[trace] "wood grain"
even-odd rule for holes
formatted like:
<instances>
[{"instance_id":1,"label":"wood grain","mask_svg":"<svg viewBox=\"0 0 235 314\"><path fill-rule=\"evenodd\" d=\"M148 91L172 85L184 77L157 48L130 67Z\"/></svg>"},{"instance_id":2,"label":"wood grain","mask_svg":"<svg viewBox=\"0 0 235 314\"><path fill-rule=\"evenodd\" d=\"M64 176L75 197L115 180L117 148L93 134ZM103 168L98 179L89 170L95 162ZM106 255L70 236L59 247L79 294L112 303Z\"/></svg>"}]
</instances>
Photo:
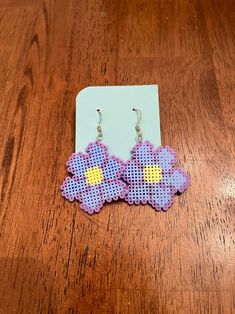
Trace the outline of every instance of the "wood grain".
<instances>
[{"instance_id":1,"label":"wood grain","mask_svg":"<svg viewBox=\"0 0 235 314\"><path fill-rule=\"evenodd\" d=\"M25 313L154 313L235 314L234 271L235 252L234 223L235 197L235 109L234 100L235 74L235 3L231 0L159 0L131 0L127 1L89 0L85 1L71 0L1 0L0 5L0 190L0 314ZM75 112L75 95L85 86L100 85L152 84L159 83L162 139L163 144L171 145L178 153L179 164L190 173L192 184L186 193L176 199L174 206L166 213L157 213L148 205L132 207L122 202L106 205L98 216L88 216L79 209L77 204L70 204L60 197L59 187L66 173L65 163L74 148Z\"/></svg>"}]
</instances>

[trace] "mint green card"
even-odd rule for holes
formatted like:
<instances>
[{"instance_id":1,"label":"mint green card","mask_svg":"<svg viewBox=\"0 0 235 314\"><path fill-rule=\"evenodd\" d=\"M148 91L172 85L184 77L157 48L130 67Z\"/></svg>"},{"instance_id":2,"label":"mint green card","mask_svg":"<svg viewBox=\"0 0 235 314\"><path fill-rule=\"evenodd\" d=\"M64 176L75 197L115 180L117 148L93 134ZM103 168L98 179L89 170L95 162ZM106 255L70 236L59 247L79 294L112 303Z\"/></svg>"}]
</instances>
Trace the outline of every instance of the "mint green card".
<instances>
[{"instance_id":1,"label":"mint green card","mask_svg":"<svg viewBox=\"0 0 235 314\"><path fill-rule=\"evenodd\" d=\"M137 121L137 114L132 110L134 107L142 110L142 118L141 127L144 140L148 140L156 146L161 145L160 130L159 99L158 101L158 85L142 85L140 86L110 86L88 87L80 91L76 98L76 141L75 152L79 151L84 152L88 144L96 140L97 134L96 128L98 121L98 116L97 109L101 109L102 115L103 141L109 148L110 155L115 155L125 160L130 159L130 150L135 145L136 141L135 125Z\"/></svg>"}]
</instances>

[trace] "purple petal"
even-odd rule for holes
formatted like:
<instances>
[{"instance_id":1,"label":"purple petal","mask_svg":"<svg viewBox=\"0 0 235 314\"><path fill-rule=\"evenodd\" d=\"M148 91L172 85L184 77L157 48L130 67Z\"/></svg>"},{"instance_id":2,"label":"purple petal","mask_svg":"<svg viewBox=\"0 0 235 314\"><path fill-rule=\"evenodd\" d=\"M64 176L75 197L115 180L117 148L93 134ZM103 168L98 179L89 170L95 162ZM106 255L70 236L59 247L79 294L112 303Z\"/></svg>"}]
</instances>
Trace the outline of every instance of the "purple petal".
<instances>
[{"instance_id":1,"label":"purple petal","mask_svg":"<svg viewBox=\"0 0 235 314\"><path fill-rule=\"evenodd\" d=\"M178 191L182 193L188 186L190 184L189 179L189 177L183 170L179 169L175 169L173 173L170 177L170 182L172 187L176 189Z\"/></svg>"},{"instance_id":2,"label":"purple petal","mask_svg":"<svg viewBox=\"0 0 235 314\"><path fill-rule=\"evenodd\" d=\"M72 154L72 155L68 161L67 164L69 167L68 166L68 171L79 176L83 175L87 168L87 159L85 155L81 153L74 153L76 154Z\"/></svg>"},{"instance_id":3,"label":"purple petal","mask_svg":"<svg viewBox=\"0 0 235 314\"><path fill-rule=\"evenodd\" d=\"M165 171L167 171L171 170L176 161L176 153L169 147L168 146L164 147L161 146L156 149L155 154L157 158L157 162L160 167Z\"/></svg>"},{"instance_id":4,"label":"purple petal","mask_svg":"<svg viewBox=\"0 0 235 314\"><path fill-rule=\"evenodd\" d=\"M142 203L143 204L147 203L148 200L149 202L150 194L150 187L148 184L144 183L143 184L133 185L134 186L129 186L129 190L127 196L126 194L125 200L130 204L134 204L132 203L138 204Z\"/></svg>"},{"instance_id":5,"label":"purple petal","mask_svg":"<svg viewBox=\"0 0 235 314\"><path fill-rule=\"evenodd\" d=\"M150 142L146 141L136 144L132 151L132 156L136 161L139 165L152 165L156 163L155 157L153 153L153 146Z\"/></svg>"},{"instance_id":6,"label":"purple petal","mask_svg":"<svg viewBox=\"0 0 235 314\"><path fill-rule=\"evenodd\" d=\"M114 156L112 156L108 161L104 167L103 173L106 180L111 180L115 178L119 178L125 166L125 163L118 158Z\"/></svg>"},{"instance_id":7,"label":"purple petal","mask_svg":"<svg viewBox=\"0 0 235 314\"><path fill-rule=\"evenodd\" d=\"M99 142L94 142L96 143L90 143L87 148L86 151L88 154L88 162L90 167L98 166L102 166L108 158L107 146Z\"/></svg>"},{"instance_id":8,"label":"purple petal","mask_svg":"<svg viewBox=\"0 0 235 314\"><path fill-rule=\"evenodd\" d=\"M113 200L117 200L119 198L124 198L127 192L126 184L120 181L121 180L118 180L110 182L106 181L103 181L99 187L100 187L102 195L105 200L105 201L110 202Z\"/></svg>"},{"instance_id":9,"label":"purple petal","mask_svg":"<svg viewBox=\"0 0 235 314\"><path fill-rule=\"evenodd\" d=\"M167 210L173 203L173 194L174 194L171 188L169 187L164 187L159 184L153 184L151 190L151 195L149 203L157 210L164 209L162 210Z\"/></svg>"},{"instance_id":10,"label":"purple petal","mask_svg":"<svg viewBox=\"0 0 235 314\"><path fill-rule=\"evenodd\" d=\"M89 186L86 181L85 178L86 177L79 177L76 175L72 177L74 178L72 179L76 180L79 187L79 190L77 195L76 198L78 200L81 202L82 196L85 190L87 190Z\"/></svg>"},{"instance_id":11,"label":"purple petal","mask_svg":"<svg viewBox=\"0 0 235 314\"><path fill-rule=\"evenodd\" d=\"M64 181L61 187L62 192L62 196L63 196L70 201L74 201L74 199L79 199L80 201L80 196L83 191L85 190L84 182L82 179L80 182L73 178L67 177Z\"/></svg>"},{"instance_id":12,"label":"purple petal","mask_svg":"<svg viewBox=\"0 0 235 314\"><path fill-rule=\"evenodd\" d=\"M99 189L98 186L92 186L92 187L87 190L87 191L83 193L82 198L82 202L80 206L83 210L89 214L92 214L96 212L99 212L104 203L104 199L103 199Z\"/></svg>"},{"instance_id":13,"label":"purple petal","mask_svg":"<svg viewBox=\"0 0 235 314\"><path fill-rule=\"evenodd\" d=\"M129 161L128 160L127 165L122 175L122 177L126 182L130 184L134 184L140 182L142 182L144 179L143 174L143 170L138 167L135 161Z\"/></svg>"}]
</instances>

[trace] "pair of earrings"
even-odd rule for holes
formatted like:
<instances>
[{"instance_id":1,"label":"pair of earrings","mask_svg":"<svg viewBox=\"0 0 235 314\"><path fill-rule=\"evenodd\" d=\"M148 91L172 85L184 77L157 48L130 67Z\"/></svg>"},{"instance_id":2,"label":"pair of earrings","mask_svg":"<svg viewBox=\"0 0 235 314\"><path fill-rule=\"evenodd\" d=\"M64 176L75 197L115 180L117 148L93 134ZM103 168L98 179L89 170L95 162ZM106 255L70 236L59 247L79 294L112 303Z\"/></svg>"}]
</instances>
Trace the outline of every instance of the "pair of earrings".
<instances>
[{"instance_id":1,"label":"pair of earrings","mask_svg":"<svg viewBox=\"0 0 235 314\"><path fill-rule=\"evenodd\" d=\"M78 200L82 209L89 214L98 213L106 201L109 202L120 199L124 199L130 204L144 204L148 203L154 207L157 211L162 210L166 211L173 203L173 195L178 192L182 193L189 186L189 176L182 170L175 167L176 159L176 153L168 146L165 147L161 146L156 149L149 141L144 141L140 127L141 119L141 110L134 108L133 109L137 114L137 122L135 128L137 136L136 139L137 143L131 151L131 159L126 162L115 156L109 156L108 149L106 145L102 143L103 135L101 124L102 120L101 112L98 108L99 122L97 126L97 136L96 141L89 144L86 149L86 153L74 153L67 162L68 170L73 176L65 179L61 187L62 195L70 201Z\"/></svg>"}]
</instances>

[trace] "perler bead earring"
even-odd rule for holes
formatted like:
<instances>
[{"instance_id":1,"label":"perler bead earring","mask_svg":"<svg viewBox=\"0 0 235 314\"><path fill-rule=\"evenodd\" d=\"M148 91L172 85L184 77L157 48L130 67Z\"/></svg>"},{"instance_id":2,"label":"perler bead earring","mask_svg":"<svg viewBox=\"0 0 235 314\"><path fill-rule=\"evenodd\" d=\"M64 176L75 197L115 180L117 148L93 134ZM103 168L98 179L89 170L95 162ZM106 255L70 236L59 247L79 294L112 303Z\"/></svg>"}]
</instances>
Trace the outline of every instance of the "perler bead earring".
<instances>
[{"instance_id":1,"label":"perler bead earring","mask_svg":"<svg viewBox=\"0 0 235 314\"><path fill-rule=\"evenodd\" d=\"M68 170L73 176L65 179L61 187L62 192L62 196L71 201L77 200L81 203L80 206L85 212L91 214L99 212L105 202L110 202L119 198L124 198L127 192L126 184L120 180L121 175L125 167L125 163L120 159L115 156L109 157L107 146L102 143L103 135L101 124L102 118L101 111L98 109L97 111L99 115L99 121L97 128L98 135L96 141L88 145L86 149L86 154L80 152L78 153L74 153L67 162Z\"/></svg>"},{"instance_id":2,"label":"perler bead earring","mask_svg":"<svg viewBox=\"0 0 235 314\"><path fill-rule=\"evenodd\" d=\"M157 211L162 210L166 211L173 203L173 195L178 192L182 193L189 186L189 176L182 170L175 167L176 159L176 153L168 146L164 147L160 146L156 150L149 141L143 141L140 125L141 119L141 110L134 108L133 109L137 114L138 120L135 127L137 135L137 143L132 150L132 158L127 163L127 165L121 177L129 184L128 189L128 193L125 197L125 200L130 204L143 204L148 203L154 207Z\"/></svg>"}]
</instances>

